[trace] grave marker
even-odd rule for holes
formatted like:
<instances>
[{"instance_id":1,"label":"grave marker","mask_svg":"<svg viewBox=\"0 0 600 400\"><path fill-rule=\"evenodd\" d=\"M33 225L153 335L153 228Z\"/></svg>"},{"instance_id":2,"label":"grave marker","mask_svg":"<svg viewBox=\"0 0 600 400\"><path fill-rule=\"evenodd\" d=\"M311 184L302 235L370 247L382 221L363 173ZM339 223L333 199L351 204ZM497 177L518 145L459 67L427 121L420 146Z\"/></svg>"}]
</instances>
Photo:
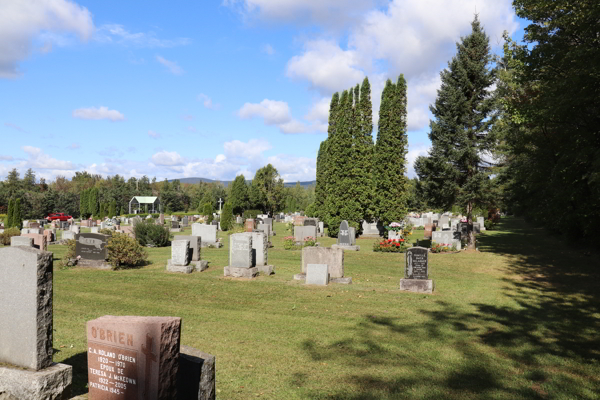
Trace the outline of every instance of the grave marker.
<instances>
[{"instance_id":1,"label":"grave marker","mask_svg":"<svg viewBox=\"0 0 600 400\"><path fill-rule=\"evenodd\" d=\"M405 258L405 269L404 278L400 280L400 290L422 293L432 293L434 288L434 282L427 277L429 277L428 262L428 249L421 247L412 247L407 250Z\"/></svg>"},{"instance_id":2,"label":"grave marker","mask_svg":"<svg viewBox=\"0 0 600 400\"><path fill-rule=\"evenodd\" d=\"M306 279L305 283L308 284L326 286L329 282L328 264L308 264L306 272Z\"/></svg>"}]
</instances>

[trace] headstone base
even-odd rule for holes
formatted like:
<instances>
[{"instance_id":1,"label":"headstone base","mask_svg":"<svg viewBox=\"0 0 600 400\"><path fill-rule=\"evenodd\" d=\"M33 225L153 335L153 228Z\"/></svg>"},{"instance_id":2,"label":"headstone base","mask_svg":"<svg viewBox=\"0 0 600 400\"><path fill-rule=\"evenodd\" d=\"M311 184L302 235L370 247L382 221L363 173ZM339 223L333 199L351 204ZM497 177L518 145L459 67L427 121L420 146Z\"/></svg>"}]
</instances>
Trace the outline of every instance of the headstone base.
<instances>
[{"instance_id":1,"label":"headstone base","mask_svg":"<svg viewBox=\"0 0 600 400\"><path fill-rule=\"evenodd\" d=\"M26 370L19 368L13 368L4 366L0 366L0 398L3 394L7 394L19 400L37 400L41 399L58 400L66 400L70 397L72 378L72 366L58 363L54 363L50 367L37 371Z\"/></svg>"},{"instance_id":2,"label":"headstone base","mask_svg":"<svg viewBox=\"0 0 600 400\"><path fill-rule=\"evenodd\" d=\"M352 284L352 279L351 277L333 278L329 277L329 283L348 284ZM295 280L305 281L306 279L306 274L304 273L298 273L300 274L295 274L293 278Z\"/></svg>"},{"instance_id":3,"label":"headstone base","mask_svg":"<svg viewBox=\"0 0 600 400\"><path fill-rule=\"evenodd\" d=\"M178 399L190 399L213 400L216 398L215 361L215 356L200 351L200 350L187 346L182 345L180 349L177 385L177 391Z\"/></svg>"},{"instance_id":4,"label":"headstone base","mask_svg":"<svg viewBox=\"0 0 600 400\"><path fill-rule=\"evenodd\" d=\"M350 277L343 277L341 278L330 278L330 283L347 284L352 284L352 278Z\"/></svg>"},{"instance_id":5,"label":"headstone base","mask_svg":"<svg viewBox=\"0 0 600 400\"><path fill-rule=\"evenodd\" d=\"M358 245L350 245L352 246L334 244L330 246L332 247L330 248L339 248L345 251L360 251L360 246Z\"/></svg>"},{"instance_id":6,"label":"headstone base","mask_svg":"<svg viewBox=\"0 0 600 400\"><path fill-rule=\"evenodd\" d=\"M78 268L79 267L89 268L102 269L112 269L111 265L105 261L93 260L80 259L77 263Z\"/></svg>"},{"instance_id":7,"label":"headstone base","mask_svg":"<svg viewBox=\"0 0 600 400\"><path fill-rule=\"evenodd\" d=\"M431 294L435 287L434 281L429 279L430 280L420 279L400 279L400 290L404 291L408 291L418 293L427 293Z\"/></svg>"},{"instance_id":8,"label":"headstone base","mask_svg":"<svg viewBox=\"0 0 600 400\"><path fill-rule=\"evenodd\" d=\"M166 267L167 271L172 272L177 272L189 274L195 271L202 272L208 268L208 261L203 260L201 261L191 261L189 265L185 266L181 265L176 265L172 264L172 259L169 259Z\"/></svg>"},{"instance_id":9,"label":"headstone base","mask_svg":"<svg viewBox=\"0 0 600 400\"><path fill-rule=\"evenodd\" d=\"M170 231L171 233L175 233L182 232L182 229L180 228L171 228Z\"/></svg>"},{"instance_id":10,"label":"headstone base","mask_svg":"<svg viewBox=\"0 0 600 400\"><path fill-rule=\"evenodd\" d=\"M259 271L258 267L247 268L243 268L226 266L224 269L224 276L227 277L246 278L251 279L256 277L259 275Z\"/></svg>"},{"instance_id":11,"label":"headstone base","mask_svg":"<svg viewBox=\"0 0 600 400\"><path fill-rule=\"evenodd\" d=\"M272 265L265 265L261 266L257 266L256 268L258 268L260 274L262 275L266 275L268 276L275 273L274 270L274 266Z\"/></svg>"},{"instance_id":12,"label":"headstone base","mask_svg":"<svg viewBox=\"0 0 600 400\"><path fill-rule=\"evenodd\" d=\"M224 245L220 242L213 242L215 243L206 242L202 241L201 243L201 247L204 248L211 247L216 248L220 248Z\"/></svg>"}]
</instances>

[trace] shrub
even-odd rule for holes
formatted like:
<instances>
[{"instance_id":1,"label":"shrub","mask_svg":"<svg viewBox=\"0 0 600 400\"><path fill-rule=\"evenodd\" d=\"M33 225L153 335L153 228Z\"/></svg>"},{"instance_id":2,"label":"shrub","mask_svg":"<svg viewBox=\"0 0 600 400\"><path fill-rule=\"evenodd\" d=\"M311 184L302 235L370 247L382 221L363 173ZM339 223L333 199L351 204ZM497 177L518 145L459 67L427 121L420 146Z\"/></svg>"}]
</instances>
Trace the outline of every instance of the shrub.
<instances>
[{"instance_id":1,"label":"shrub","mask_svg":"<svg viewBox=\"0 0 600 400\"><path fill-rule=\"evenodd\" d=\"M97 232L100 234L102 234L110 236L114 233L114 231L107 228L103 229L101 229Z\"/></svg>"},{"instance_id":2,"label":"shrub","mask_svg":"<svg viewBox=\"0 0 600 400\"><path fill-rule=\"evenodd\" d=\"M373 244L373 252L390 252L403 253L410 247L408 242L403 239L395 240L397 239L389 239L385 240L377 241Z\"/></svg>"},{"instance_id":3,"label":"shrub","mask_svg":"<svg viewBox=\"0 0 600 400\"><path fill-rule=\"evenodd\" d=\"M67 250L64 256L59 263L61 267L65 268L66 267L74 266L77 262L76 257L76 242L74 239L70 239L68 240L67 241Z\"/></svg>"},{"instance_id":4,"label":"shrub","mask_svg":"<svg viewBox=\"0 0 600 400\"><path fill-rule=\"evenodd\" d=\"M493 221L491 220L485 220L484 222L484 226L486 230L493 230L495 225Z\"/></svg>"},{"instance_id":5,"label":"shrub","mask_svg":"<svg viewBox=\"0 0 600 400\"><path fill-rule=\"evenodd\" d=\"M158 225L153 222L142 221L142 222L136 224L133 230L135 237L141 246L146 246L163 247L168 246L170 238L169 227Z\"/></svg>"},{"instance_id":6,"label":"shrub","mask_svg":"<svg viewBox=\"0 0 600 400\"><path fill-rule=\"evenodd\" d=\"M285 250L295 250L300 248L300 246L297 246L295 240L296 239L292 236L286 236L288 237L284 237L284 241L283 245Z\"/></svg>"},{"instance_id":7,"label":"shrub","mask_svg":"<svg viewBox=\"0 0 600 400\"><path fill-rule=\"evenodd\" d=\"M5 231L1 234L2 244L6 246L10 245L11 239L11 237L16 236L18 236L22 233L19 229L15 227L11 227L4 230Z\"/></svg>"},{"instance_id":8,"label":"shrub","mask_svg":"<svg viewBox=\"0 0 600 400\"><path fill-rule=\"evenodd\" d=\"M226 233L229 235L237 233L241 233L246 232L245 228L243 224L232 224L232 228Z\"/></svg>"},{"instance_id":9,"label":"shrub","mask_svg":"<svg viewBox=\"0 0 600 400\"><path fill-rule=\"evenodd\" d=\"M305 211L305 215L308 217L318 217L317 213L318 214L317 206L314 202L312 203L306 207Z\"/></svg>"},{"instance_id":10,"label":"shrub","mask_svg":"<svg viewBox=\"0 0 600 400\"><path fill-rule=\"evenodd\" d=\"M232 228L233 220L233 208L230 202L226 202L223 207L220 220L221 224L221 230L226 231L230 230Z\"/></svg>"},{"instance_id":11,"label":"shrub","mask_svg":"<svg viewBox=\"0 0 600 400\"><path fill-rule=\"evenodd\" d=\"M202 213L205 217L206 215L206 222L207 224L211 224L213 220L214 216L213 215L213 207L211 203L206 203L203 208L203 212Z\"/></svg>"},{"instance_id":12,"label":"shrub","mask_svg":"<svg viewBox=\"0 0 600 400\"><path fill-rule=\"evenodd\" d=\"M243 213L243 218L246 219L256 219L259 214L262 214L262 211L253 209L255 210L245 210Z\"/></svg>"},{"instance_id":13,"label":"shrub","mask_svg":"<svg viewBox=\"0 0 600 400\"><path fill-rule=\"evenodd\" d=\"M115 233L108 240L107 248L108 250L108 260L114 269L128 267L134 267L142 264L147 261L148 255L145 249L134 239L125 234Z\"/></svg>"}]
</instances>

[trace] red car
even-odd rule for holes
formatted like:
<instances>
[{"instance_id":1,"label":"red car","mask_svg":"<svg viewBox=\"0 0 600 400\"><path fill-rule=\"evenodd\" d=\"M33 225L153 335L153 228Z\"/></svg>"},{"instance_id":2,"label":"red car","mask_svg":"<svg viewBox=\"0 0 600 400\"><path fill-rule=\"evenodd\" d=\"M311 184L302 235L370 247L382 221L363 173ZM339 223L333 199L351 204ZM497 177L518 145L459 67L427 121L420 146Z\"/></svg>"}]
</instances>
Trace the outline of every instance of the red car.
<instances>
[{"instance_id":1,"label":"red car","mask_svg":"<svg viewBox=\"0 0 600 400\"><path fill-rule=\"evenodd\" d=\"M49 216L45 219L49 222L56 220L62 221L66 221L72 218L72 216L68 215L63 214L65 213L51 213L53 214L49 214Z\"/></svg>"}]
</instances>

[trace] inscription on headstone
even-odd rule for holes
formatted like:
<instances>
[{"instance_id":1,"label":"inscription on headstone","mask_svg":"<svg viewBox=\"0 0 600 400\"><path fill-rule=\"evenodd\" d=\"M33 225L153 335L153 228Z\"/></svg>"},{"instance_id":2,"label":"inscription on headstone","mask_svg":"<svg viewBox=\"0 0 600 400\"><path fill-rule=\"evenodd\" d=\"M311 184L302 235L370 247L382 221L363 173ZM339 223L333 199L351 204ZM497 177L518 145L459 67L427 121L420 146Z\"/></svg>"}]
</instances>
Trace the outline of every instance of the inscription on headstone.
<instances>
[{"instance_id":1,"label":"inscription on headstone","mask_svg":"<svg viewBox=\"0 0 600 400\"><path fill-rule=\"evenodd\" d=\"M428 249L420 247L412 247L407 250L406 255L406 260L405 279L428 279Z\"/></svg>"},{"instance_id":2,"label":"inscription on headstone","mask_svg":"<svg viewBox=\"0 0 600 400\"><path fill-rule=\"evenodd\" d=\"M105 316L87 323L88 357L88 384L90 400L128 400L151 399L155 400L176 398L176 378L177 374L181 319L174 317L127 317Z\"/></svg>"},{"instance_id":3,"label":"inscription on headstone","mask_svg":"<svg viewBox=\"0 0 600 400\"><path fill-rule=\"evenodd\" d=\"M350 246L352 241L350 237L350 231L348 223L346 220L343 220L340 225L339 231L338 234L338 245L345 246Z\"/></svg>"},{"instance_id":4,"label":"inscription on headstone","mask_svg":"<svg viewBox=\"0 0 600 400\"><path fill-rule=\"evenodd\" d=\"M82 259L95 260L100 260L98 261L106 260L108 255L106 247L108 235L92 233L83 233L75 235L76 245L75 251L77 256L81 256Z\"/></svg>"}]
</instances>

